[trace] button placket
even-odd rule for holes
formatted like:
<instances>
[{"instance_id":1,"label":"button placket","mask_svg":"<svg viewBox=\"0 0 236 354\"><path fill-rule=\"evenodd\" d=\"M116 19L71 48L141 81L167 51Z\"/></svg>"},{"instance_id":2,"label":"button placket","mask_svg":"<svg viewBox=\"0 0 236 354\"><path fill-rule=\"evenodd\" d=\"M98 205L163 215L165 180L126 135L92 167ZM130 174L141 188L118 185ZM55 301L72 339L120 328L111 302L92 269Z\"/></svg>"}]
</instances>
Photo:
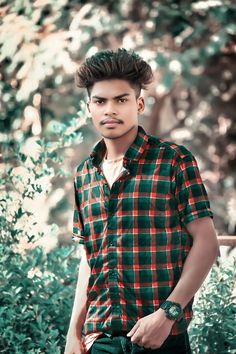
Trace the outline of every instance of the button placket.
<instances>
[{"instance_id":1,"label":"button placket","mask_svg":"<svg viewBox=\"0 0 236 354\"><path fill-rule=\"evenodd\" d=\"M117 203L120 185L120 176L113 184L110 189L107 181L103 181L102 186L102 191L104 195L105 200L105 204L107 215L107 232L106 236L107 240L108 253L107 257L108 265L108 278L107 278L111 303L111 310L115 318L120 318L121 314L121 309L119 301L120 296L119 293L118 281L119 277L117 266L118 258L116 247L116 237L114 234L114 222L113 218L117 208Z\"/></svg>"}]
</instances>

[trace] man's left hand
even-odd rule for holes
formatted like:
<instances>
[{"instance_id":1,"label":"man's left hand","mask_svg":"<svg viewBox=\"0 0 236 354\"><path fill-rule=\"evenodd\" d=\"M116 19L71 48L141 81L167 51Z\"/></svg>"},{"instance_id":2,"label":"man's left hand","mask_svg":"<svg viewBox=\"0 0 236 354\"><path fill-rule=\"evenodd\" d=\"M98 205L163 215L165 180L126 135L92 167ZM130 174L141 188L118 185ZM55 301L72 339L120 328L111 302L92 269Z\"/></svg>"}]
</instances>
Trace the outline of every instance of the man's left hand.
<instances>
[{"instance_id":1,"label":"man's left hand","mask_svg":"<svg viewBox=\"0 0 236 354\"><path fill-rule=\"evenodd\" d=\"M156 349L160 348L169 335L171 331L174 321L168 319L165 314L164 310L160 309L153 313L138 320L137 322L131 330L127 335L127 336L131 337L131 341L137 344L142 347L149 349Z\"/></svg>"}]
</instances>

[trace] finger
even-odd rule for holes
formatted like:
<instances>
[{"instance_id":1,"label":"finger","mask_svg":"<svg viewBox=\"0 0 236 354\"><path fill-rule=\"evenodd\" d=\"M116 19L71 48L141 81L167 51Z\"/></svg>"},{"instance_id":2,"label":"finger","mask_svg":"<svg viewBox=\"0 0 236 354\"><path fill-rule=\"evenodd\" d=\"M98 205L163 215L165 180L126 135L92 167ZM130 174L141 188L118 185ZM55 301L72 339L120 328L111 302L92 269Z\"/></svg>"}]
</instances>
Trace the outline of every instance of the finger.
<instances>
[{"instance_id":1,"label":"finger","mask_svg":"<svg viewBox=\"0 0 236 354\"><path fill-rule=\"evenodd\" d=\"M134 337L131 337L131 342L140 345L138 346L143 346L142 339L140 336L135 336L137 337L132 336Z\"/></svg>"},{"instance_id":2,"label":"finger","mask_svg":"<svg viewBox=\"0 0 236 354\"><path fill-rule=\"evenodd\" d=\"M139 325L138 321L133 327L129 333L127 333L127 336L131 336L135 333L139 326Z\"/></svg>"},{"instance_id":3,"label":"finger","mask_svg":"<svg viewBox=\"0 0 236 354\"><path fill-rule=\"evenodd\" d=\"M138 343L139 341L142 345L142 335L138 329L133 335L131 338L131 341L134 343Z\"/></svg>"}]
</instances>

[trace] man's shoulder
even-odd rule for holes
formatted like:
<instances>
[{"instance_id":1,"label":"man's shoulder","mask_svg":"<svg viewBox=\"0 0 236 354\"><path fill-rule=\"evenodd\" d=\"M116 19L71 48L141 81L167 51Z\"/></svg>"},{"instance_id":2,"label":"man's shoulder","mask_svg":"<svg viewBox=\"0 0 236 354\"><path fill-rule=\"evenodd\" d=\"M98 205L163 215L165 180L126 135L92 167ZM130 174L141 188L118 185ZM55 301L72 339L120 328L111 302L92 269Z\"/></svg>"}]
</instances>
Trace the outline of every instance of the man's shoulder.
<instances>
[{"instance_id":1,"label":"man's shoulder","mask_svg":"<svg viewBox=\"0 0 236 354\"><path fill-rule=\"evenodd\" d=\"M88 167L89 159L89 157L87 157L78 164L75 169L76 171L76 173L77 175L86 171L87 171Z\"/></svg>"},{"instance_id":2,"label":"man's shoulder","mask_svg":"<svg viewBox=\"0 0 236 354\"><path fill-rule=\"evenodd\" d=\"M89 170L88 163L89 165L89 157L83 160L76 166L74 175L76 187L78 191L80 187L87 184L90 179Z\"/></svg>"},{"instance_id":3,"label":"man's shoulder","mask_svg":"<svg viewBox=\"0 0 236 354\"><path fill-rule=\"evenodd\" d=\"M174 142L162 139L152 135L149 135L149 141L151 150L152 148L157 149L162 151L163 156L169 155L169 158L180 160L184 159L187 157L193 158L191 157L193 156L191 152L186 146L178 144Z\"/></svg>"}]
</instances>

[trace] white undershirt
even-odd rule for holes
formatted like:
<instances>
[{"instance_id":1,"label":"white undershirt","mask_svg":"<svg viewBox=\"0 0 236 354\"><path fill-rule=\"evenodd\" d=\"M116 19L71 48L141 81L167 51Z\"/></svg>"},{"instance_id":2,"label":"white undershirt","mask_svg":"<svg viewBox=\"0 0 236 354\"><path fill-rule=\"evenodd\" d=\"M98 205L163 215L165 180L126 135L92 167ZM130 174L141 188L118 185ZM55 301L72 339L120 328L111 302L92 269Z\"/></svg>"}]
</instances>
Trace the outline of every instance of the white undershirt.
<instances>
[{"instance_id":1,"label":"white undershirt","mask_svg":"<svg viewBox=\"0 0 236 354\"><path fill-rule=\"evenodd\" d=\"M120 157L113 159L108 159L104 158L101 165L102 170L105 177L111 189L113 183L114 183L121 173L123 168L123 157L125 156L120 156Z\"/></svg>"}]
</instances>

